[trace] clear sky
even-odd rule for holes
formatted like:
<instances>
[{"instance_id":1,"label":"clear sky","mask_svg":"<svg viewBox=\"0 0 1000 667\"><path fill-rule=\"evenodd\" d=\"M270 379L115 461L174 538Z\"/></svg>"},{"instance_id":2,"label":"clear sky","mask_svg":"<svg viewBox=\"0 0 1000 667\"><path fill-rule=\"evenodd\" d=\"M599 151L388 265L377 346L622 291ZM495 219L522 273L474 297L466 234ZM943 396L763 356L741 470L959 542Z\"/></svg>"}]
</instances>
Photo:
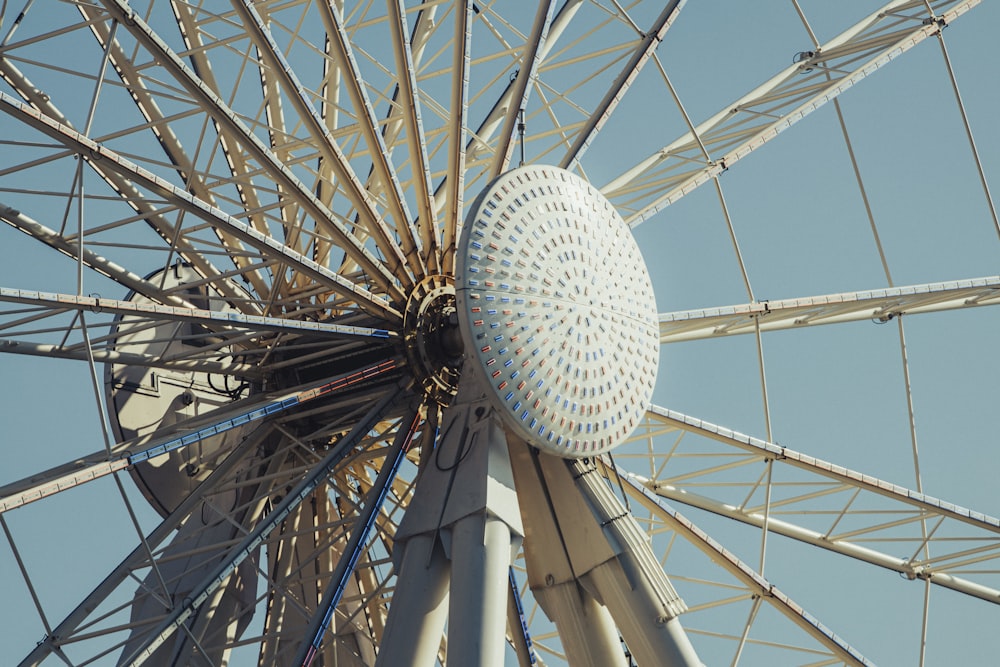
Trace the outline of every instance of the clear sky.
<instances>
[{"instance_id":1,"label":"clear sky","mask_svg":"<svg viewBox=\"0 0 1000 667\"><path fill-rule=\"evenodd\" d=\"M979 178L938 40L929 39L842 95L842 111L895 286L999 275L1000 242ZM722 188L756 301L775 300L888 287L835 110L829 103L723 174ZM763 351L772 441L906 487L917 488L897 323L861 322L764 334ZM1000 312L989 307L906 317L904 329L923 493L994 516L998 516L996 390L1000 367L994 344ZM660 59L691 118L697 123L731 103L813 47L790 1L691 0L659 48ZM877 665L916 665L924 587L890 572L779 538L771 538L764 575ZM113 483L105 480L4 515L52 624L61 619L133 545L134 535ZM3 354L0 363L0 445L4 453L0 484L103 448L94 395L85 363ZM651 272L660 313L750 302L715 189L709 183L638 227L635 235ZM655 403L756 437L767 438L756 343L751 335L664 346ZM997 127L1000 6L988 0L943 32L987 180L1000 194L1000 131ZM623 167L685 133L684 120L662 88L636 86L647 93L628 97L588 154L587 176L601 186ZM1000 651L998 607L934 586L930 596L927 664L990 665ZM0 287L73 292L74 263L11 228L0 229ZM13 664L45 635L5 537L0 542L0 664ZM813 0L800 2L821 42L852 24L880 3ZM753 566L759 565L760 532L677 505L678 509ZM996 564L988 560L966 576L997 588ZM666 569L680 580L702 570L673 558ZM873 547L907 558L910 544L877 543ZM0 117L0 141L16 140L16 125ZM143 521L154 516L123 477ZM115 287L95 280L90 288L116 299ZM6 197L9 176L0 170L0 189ZM642 82L657 78L651 64ZM692 614L691 627L708 632Z\"/></svg>"}]
</instances>

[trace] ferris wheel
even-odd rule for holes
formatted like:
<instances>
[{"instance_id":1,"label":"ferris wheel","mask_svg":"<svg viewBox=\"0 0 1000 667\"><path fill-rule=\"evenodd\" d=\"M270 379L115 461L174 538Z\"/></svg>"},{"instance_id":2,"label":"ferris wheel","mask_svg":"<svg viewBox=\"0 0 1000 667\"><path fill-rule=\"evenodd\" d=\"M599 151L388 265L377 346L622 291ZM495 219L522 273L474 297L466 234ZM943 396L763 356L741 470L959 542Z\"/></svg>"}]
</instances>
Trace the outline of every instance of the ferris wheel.
<instances>
[{"instance_id":1,"label":"ferris wheel","mask_svg":"<svg viewBox=\"0 0 1000 667\"><path fill-rule=\"evenodd\" d=\"M4 431L0 498L3 664L388 666L481 665L832 665L990 663L1000 594L1000 520L994 518L993 336L1000 318L1000 221L989 190L1000 167L990 66L998 8L973 0L749 3L613 0L363 2L284 0L227 2L0 3L0 353Z\"/></svg>"}]
</instances>

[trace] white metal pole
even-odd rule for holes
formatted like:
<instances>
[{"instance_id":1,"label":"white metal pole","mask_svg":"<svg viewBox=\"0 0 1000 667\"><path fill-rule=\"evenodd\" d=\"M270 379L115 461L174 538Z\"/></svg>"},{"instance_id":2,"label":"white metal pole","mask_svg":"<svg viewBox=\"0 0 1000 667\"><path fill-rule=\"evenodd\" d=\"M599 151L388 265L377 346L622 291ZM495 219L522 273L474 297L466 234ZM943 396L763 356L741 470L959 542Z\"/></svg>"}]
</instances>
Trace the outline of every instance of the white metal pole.
<instances>
[{"instance_id":1,"label":"white metal pole","mask_svg":"<svg viewBox=\"0 0 1000 667\"><path fill-rule=\"evenodd\" d=\"M486 514L468 516L453 525L451 554L452 568L449 625L448 664L484 667L504 667L504 656L507 600L509 589L508 570L511 559L511 532L506 523Z\"/></svg>"},{"instance_id":2,"label":"white metal pole","mask_svg":"<svg viewBox=\"0 0 1000 667\"><path fill-rule=\"evenodd\" d=\"M598 598L607 606L632 654L640 665L663 665L669 667L701 667L702 663L677 618L687 607L673 588L651 548L646 534L600 476L593 462L580 460L568 464L583 500L587 503L609 542L617 544L620 550L616 558L608 560L593 568L582 577L585 586L590 585Z\"/></svg>"},{"instance_id":3,"label":"white metal pole","mask_svg":"<svg viewBox=\"0 0 1000 667\"><path fill-rule=\"evenodd\" d=\"M538 453L523 442L511 441L509 449L527 538L524 545L524 557L532 593L547 617L556 625L568 662L575 667L623 667L627 664L619 633L609 611L582 585L578 577L599 564L615 557L616 552L608 543L576 488L568 469L561 459Z\"/></svg>"},{"instance_id":4,"label":"white metal pole","mask_svg":"<svg viewBox=\"0 0 1000 667\"><path fill-rule=\"evenodd\" d=\"M448 626L448 664L475 667L503 667L510 563L524 536L504 430L500 419L473 378L463 376L455 403L445 411L441 439L421 470L414 494L396 534L396 549L403 551L402 560L397 560L397 585L377 662L377 667L433 666L434 650L440 646L446 611ZM417 642L427 642L417 655Z\"/></svg>"},{"instance_id":5,"label":"white metal pole","mask_svg":"<svg viewBox=\"0 0 1000 667\"><path fill-rule=\"evenodd\" d=\"M548 618L555 622L568 663L576 667L626 667L627 663L615 623L609 611L574 580L537 589L532 592Z\"/></svg>"},{"instance_id":6,"label":"white metal pole","mask_svg":"<svg viewBox=\"0 0 1000 667\"><path fill-rule=\"evenodd\" d=\"M594 588L614 619L630 651L640 666L653 665L662 665L666 667L701 667L702 663L698 657L677 616L665 616L657 582L649 580L656 577L640 570L631 554L625 552L616 559L606 562L590 571L584 578ZM628 570L634 575L630 578L626 573L622 563L627 563ZM634 576L642 572L643 576Z\"/></svg>"},{"instance_id":7,"label":"white metal pole","mask_svg":"<svg viewBox=\"0 0 1000 667\"><path fill-rule=\"evenodd\" d=\"M397 583L375 667L433 667L440 649L448 612L450 564L434 534L424 533L410 538L406 541L401 563L397 567Z\"/></svg>"}]
</instances>

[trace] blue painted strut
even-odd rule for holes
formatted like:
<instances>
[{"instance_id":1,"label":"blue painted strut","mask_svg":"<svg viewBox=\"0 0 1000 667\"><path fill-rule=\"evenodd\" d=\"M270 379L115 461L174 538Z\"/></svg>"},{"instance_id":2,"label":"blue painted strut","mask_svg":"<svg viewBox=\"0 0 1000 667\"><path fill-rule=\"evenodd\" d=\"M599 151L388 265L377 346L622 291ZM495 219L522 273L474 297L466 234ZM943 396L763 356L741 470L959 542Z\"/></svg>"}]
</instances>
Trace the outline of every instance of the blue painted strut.
<instances>
[{"instance_id":1,"label":"blue painted strut","mask_svg":"<svg viewBox=\"0 0 1000 667\"><path fill-rule=\"evenodd\" d=\"M312 635L311 643L305 644L293 664L309 667L316 656L325 634L330 627L331 621L357 563L365 548L369 534L401 464L405 457L420 422L420 411L415 409L410 423L406 429L401 429L384 464L379 472L364 509L352 529L350 538L342 556L332 576L321 606L325 611L322 617L313 617L321 619L317 625L312 625L307 636Z\"/></svg>"},{"instance_id":2,"label":"blue painted strut","mask_svg":"<svg viewBox=\"0 0 1000 667\"><path fill-rule=\"evenodd\" d=\"M372 367L347 375L319 386L277 399L264 405L231 418L155 445L147 449L130 454L125 457L131 466L198 442L209 437L229 431L238 427L290 409L307 402L383 373L395 367L395 361L389 360Z\"/></svg>"},{"instance_id":3,"label":"blue painted strut","mask_svg":"<svg viewBox=\"0 0 1000 667\"><path fill-rule=\"evenodd\" d=\"M527 648L530 665L536 665L537 661L529 631L527 621L514 573L513 567L509 567L509 577L511 592L516 608L522 632Z\"/></svg>"}]
</instances>

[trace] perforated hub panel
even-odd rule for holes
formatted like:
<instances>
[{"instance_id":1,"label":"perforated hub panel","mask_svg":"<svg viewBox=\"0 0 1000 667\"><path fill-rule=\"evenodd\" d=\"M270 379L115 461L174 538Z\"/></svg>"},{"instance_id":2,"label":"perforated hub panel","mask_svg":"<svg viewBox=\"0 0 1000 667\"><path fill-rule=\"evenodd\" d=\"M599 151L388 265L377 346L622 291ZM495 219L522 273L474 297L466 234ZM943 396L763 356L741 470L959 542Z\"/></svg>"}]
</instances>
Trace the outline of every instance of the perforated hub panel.
<instances>
[{"instance_id":1,"label":"perforated hub panel","mask_svg":"<svg viewBox=\"0 0 1000 667\"><path fill-rule=\"evenodd\" d=\"M460 241L456 281L458 307L468 363L475 363L492 391L489 396L517 434L536 447L564 457L591 456L609 450L628 437L650 402L659 355L657 313L649 276L631 232L609 202L583 179L557 167L529 166L510 171L492 182L470 207Z\"/></svg>"}]
</instances>

